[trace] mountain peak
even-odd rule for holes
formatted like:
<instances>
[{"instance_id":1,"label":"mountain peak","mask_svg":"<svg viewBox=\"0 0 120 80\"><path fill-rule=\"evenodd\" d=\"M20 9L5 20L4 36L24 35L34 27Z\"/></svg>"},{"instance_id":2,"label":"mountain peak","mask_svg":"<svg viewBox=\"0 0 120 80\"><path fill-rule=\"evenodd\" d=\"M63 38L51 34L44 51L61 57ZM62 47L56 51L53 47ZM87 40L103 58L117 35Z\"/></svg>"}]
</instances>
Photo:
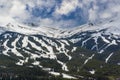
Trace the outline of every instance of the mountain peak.
<instances>
[{"instance_id":1,"label":"mountain peak","mask_svg":"<svg viewBox=\"0 0 120 80\"><path fill-rule=\"evenodd\" d=\"M5 30L6 31L11 31L27 35L32 35L37 34L49 37L60 38L70 37L71 36L82 32L89 31L99 31L104 29L104 30L106 29L105 33L108 34L112 33L111 34L119 35L120 34L119 30L120 32L120 26L119 28L120 22L119 24L119 19L112 19L108 21L103 21L95 24L93 23L88 23L74 28L64 29L49 27L33 27L22 24L16 23L9 23L6 25L5 26L1 26L0 28L2 28L2 31L1 32Z\"/></svg>"}]
</instances>

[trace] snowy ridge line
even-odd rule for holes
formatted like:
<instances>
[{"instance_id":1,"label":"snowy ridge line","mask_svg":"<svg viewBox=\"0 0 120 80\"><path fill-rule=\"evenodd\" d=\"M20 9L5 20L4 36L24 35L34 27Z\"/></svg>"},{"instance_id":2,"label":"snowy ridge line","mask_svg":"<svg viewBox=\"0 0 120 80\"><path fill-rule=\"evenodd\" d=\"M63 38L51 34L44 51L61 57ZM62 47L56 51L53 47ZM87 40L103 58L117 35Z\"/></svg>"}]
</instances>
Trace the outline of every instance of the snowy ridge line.
<instances>
[{"instance_id":1,"label":"snowy ridge line","mask_svg":"<svg viewBox=\"0 0 120 80\"><path fill-rule=\"evenodd\" d=\"M29 35L33 35L36 34L45 36L49 37L58 38L64 38L72 36L72 35L87 31L97 31L99 33L100 30L106 30L105 33L105 34L109 34L111 33L115 35L120 35L120 29L119 24L120 26L119 19L113 19L111 23L111 19L110 21L101 22L100 24L96 24L90 25L88 23L74 28L64 29L59 28L47 27L33 27L18 23L10 23L6 25L2 26L0 26L1 31L0 32L1 33L7 31L11 31L20 33ZM110 42L105 39L102 39L105 40L107 43Z\"/></svg>"}]
</instances>

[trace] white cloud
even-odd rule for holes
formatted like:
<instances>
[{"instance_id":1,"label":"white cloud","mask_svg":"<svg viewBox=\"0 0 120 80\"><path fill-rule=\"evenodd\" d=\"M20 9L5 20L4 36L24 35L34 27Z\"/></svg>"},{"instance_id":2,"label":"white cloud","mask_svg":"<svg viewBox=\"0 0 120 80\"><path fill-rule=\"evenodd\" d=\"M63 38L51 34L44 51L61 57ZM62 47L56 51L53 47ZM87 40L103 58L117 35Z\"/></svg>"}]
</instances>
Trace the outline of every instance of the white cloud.
<instances>
[{"instance_id":1,"label":"white cloud","mask_svg":"<svg viewBox=\"0 0 120 80\"><path fill-rule=\"evenodd\" d=\"M89 21L95 21L97 17L97 12L92 9L90 9L89 12Z\"/></svg>"},{"instance_id":2,"label":"white cloud","mask_svg":"<svg viewBox=\"0 0 120 80\"><path fill-rule=\"evenodd\" d=\"M88 12L89 16L89 21L93 22L98 18L98 14L99 6L96 5L96 0L92 5L92 7L90 7Z\"/></svg>"},{"instance_id":3,"label":"white cloud","mask_svg":"<svg viewBox=\"0 0 120 80\"><path fill-rule=\"evenodd\" d=\"M61 20L59 21L48 18L44 18L46 19L41 19L39 23L40 23L39 26L43 26L52 27L61 28L59 27L63 28L67 28L71 26L75 26L76 22L77 21L71 20Z\"/></svg>"},{"instance_id":4,"label":"white cloud","mask_svg":"<svg viewBox=\"0 0 120 80\"><path fill-rule=\"evenodd\" d=\"M12 18L8 16L0 16L0 26L3 25L5 25L11 22L15 22L16 21Z\"/></svg>"},{"instance_id":5,"label":"white cloud","mask_svg":"<svg viewBox=\"0 0 120 80\"><path fill-rule=\"evenodd\" d=\"M6 24L14 21L17 20L13 18L18 18L20 19L16 19L21 22L26 19L30 16L28 12L27 14L27 11L24 9L26 8L25 4L24 4L18 0L11 0L13 1L9 0L5 0L3 1L4 0L0 1L0 7L1 5L0 10L0 14L1 12L0 17L0 21L1 25L2 23Z\"/></svg>"},{"instance_id":6,"label":"white cloud","mask_svg":"<svg viewBox=\"0 0 120 80\"><path fill-rule=\"evenodd\" d=\"M79 12L80 18L87 21L96 21L104 19L108 19L115 16L120 15L120 0L62 0L62 3L57 3L58 0L0 0L0 24L2 23L6 24L12 21L24 22L25 21L37 22L40 23L40 26L55 26L59 27L64 26L75 26L75 25L80 23L80 21L70 19L66 20L62 19L61 15L65 15L66 16L70 14L72 12L76 13L74 14L77 14L78 12L74 12L78 7L80 11ZM33 13L32 15L32 10L37 7L40 8L42 11L45 7L46 8L46 12L50 12L51 10L51 8L55 7L55 10L53 10L52 17L45 18L41 18L42 14L40 17L34 17ZM26 5L30 6L29 7L29 11L26 10Z\"/></svg>"},{"instance_id":7,"label":"white cloud","mask_svg":"<svg viewBox=\"0 0 120 80\"><path fill-rule=\"evenodd\" d=\"M3 23L4 21L4 25L5 24L15 21L22 22L26 21L25 22L29 19L29 20L32 20L32 19L30 19L32 17L33 18L32 12L32 9L36 7L36 6L40 8L41 8L45 7L50 8L54 5L55 5L55 0L49 1L51 0L0 0L0 23ZM26 5L30 6L29 7L30 12L26 10ZM48 11L51 9L47 9ZM39 18L35 18L37 19ZM41 19L40 17L39 19ZM33 21L34 20L35 20L34 18Z\"/></svg>"},{"instance_id":8,"label":"white cloud","mask_svg":"<svg viewBox=\"0 0 120 80\"><path fill-rule=\"evenodd\" d=\"M30 15L29 14L26 10L26 4L25 6L22 2L18 1L13 1L12 3L12 7L10 9L9 15L12 17L17 17L21 19L26 20L28 18L29 18Z\"/></svg>"},{"instance_id":9,"label":"white cloud","mask_svg":"<svg viewBox=\"0 0 120 80\"><path fill-rule=\"evenodd\" d=\"M102 13L100 14L100 18L104 19L112 17L112 14L107 12Z\"/></svg>"},{"instance_id":10,"label":"white cloud","mask_svg":"<svg viewBox=\"0 0 120 80\"><path fill-rule=\"evenodd\" d=\"M105 4L106 6L106 8L100 11L99 10L99 15L100 19L108 19L113 17L117 17L120 16L120 1L116 0L115 1L109 0L111 1L106 0L109 1Z\"/></svg>"},{"instance_id":11,"label":"white cloud","mask_svg":"<svg viewBox=\"0 0 120 80\"><path fill-rule=\"evenodd\" d=\"M58 6L55 13L63 15L66 15L71 12L74 11L79 4L79 1L77 0L63 0L62 5L61 3L60 9Z\"/></svg>"},{"instance_id":12,"label":"white cloud","mask_svg":"<svg viewBox=\"0 0 120 80\"><path fill-rule=\"evenodd\" d=\"M120 15L120 5L114 5L114 6L110 8L113 14L114 13L119 13Z\"/></svg>"}]
</instances>

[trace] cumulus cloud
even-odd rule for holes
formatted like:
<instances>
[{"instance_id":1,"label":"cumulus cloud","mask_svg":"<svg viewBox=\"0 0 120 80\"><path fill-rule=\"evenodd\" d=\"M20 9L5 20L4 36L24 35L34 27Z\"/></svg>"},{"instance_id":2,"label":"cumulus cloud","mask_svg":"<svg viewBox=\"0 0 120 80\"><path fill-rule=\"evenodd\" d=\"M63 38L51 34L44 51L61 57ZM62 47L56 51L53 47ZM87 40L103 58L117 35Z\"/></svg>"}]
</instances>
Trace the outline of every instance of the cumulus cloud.
<instances>
[{"instance_id":1,"label":"cumulus cloud","mask_svg":"<svg viewBox=\"0 0 120 80\"><path fill-rule=\"evenodd\" d=\"M63 0L63 1L60 7L57 7L56 12L58 14L66 15L72 11L74 11L79 4L79 1L77 0Z\"/></svg>"},{"instance_id":2,"label":"cumulus cloud","mask_svg":"<svg viewBox=\"0 0 120 80\"><path fill-rule=\"evenodd\" d=\"M22 23L34 23L39 25L40 26L58 27L73 27L78 26L82 24L86 23L90 21L91 22L99 21L100 20L107 19L118 16L120 15L120 0L0 0L0 24L7 24L7 23L16 21Z\"/></svg>"},{"instance_id":3,"label":"cumulus cloud","mask_svg":"<svg viewBox=\"0 0 120 80\"><path fill-rule=\"evenodd\" d=\"M97 19L98 11L99 8L94 2L91 8L90 8L88 12L89 16L89 21L95 21Z\"/></svg>"},{"instance_id":4,"label":"cumulus cloud","mask_svg":"<svg viewBox=\"0 0 120 80\"><path fill-rule=\"evenodd\" d=\"M18 1L13 1L12 4L11 9L10 7L9 15L14 18L19 18L25 20L28 18L29 18L30 14L28 13L26 9L26 4L25 6L22 2Z\"/></svg>"},{"instance_id":5,"label":"cumulus cloud","mask_svg":"<svg viewBox=\"0 0 120 80\"><path fill-rule=\"evenodd\" d=\"M25 11L26 7L22 2L21 2L17 0L12 0L14 1L8 0L1 0L0 3L0 14L1 12L0 17L0 23L2 24L6 24L10 22L14 22L15 20L18 21L16 20L22 21L26 19L30 16L29 13L27 13L26 9Z\"/></svg>"},{"instance_id":6,"label":"cumulus cloud","mask_svg":"<svg viewBox=\"0 0 120 80\"><path fill-rule=\"evenodd\" d=\"M102 19L110 18L112 15L112 14L108 12L104 12L100 14L103 14L99 17Z\"/></svg>"}]
</instances>

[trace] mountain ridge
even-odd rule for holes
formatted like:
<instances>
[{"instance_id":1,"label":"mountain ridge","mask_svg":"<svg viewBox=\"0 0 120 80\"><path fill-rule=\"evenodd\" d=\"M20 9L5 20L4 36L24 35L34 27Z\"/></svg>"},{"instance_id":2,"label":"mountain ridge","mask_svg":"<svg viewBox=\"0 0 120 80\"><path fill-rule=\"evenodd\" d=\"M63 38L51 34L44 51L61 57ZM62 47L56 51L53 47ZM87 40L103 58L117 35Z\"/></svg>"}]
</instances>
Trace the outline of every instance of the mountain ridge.
<instances>
[{"instance_id":1,"label":"mountain ridge","mask_svg":"<svg viewBox=\"0 0 120 80\"><path fill-rule=\"evenodd\" d=\"M65 77L67 74L67 78L71 78L76 79L80 76L84 77L82 76L90 77L83 74L85 73L88 75L93 76L99 74L104 75L101 70L106 69L108 69L105 67L112 64L114 67L118 67L120 62L119 60L120 56L119 54L120 44L120 37L118 32L116 31L119 31L119 23L114 21L109 21L108 23L102 24L97 25L92 23L83 25L79 27L67 30L61 30L53 28L46 28L46 26L43 30L43 27L39 28L38 27L33 28L16 24L14 25L10 23L10 24L6 25L6 27L0 27L3 31L1 32L0 39L0 45L1 43L0 50L1 56L3 56L9 60L10 57L10 62L12 59L12 64L15 66L21 66L30 67L32 68L37 67L51 74L60 76L62 72L62 76ZM6 61L2 61L6 63L7 64L0 63L2 66L9 67L9 65ZM114 25L116 27L113 29ZM112 69L112 65L110 68ZM113 72L113 74L117 74L115 73ZM103 25L102 26L102 27L99 26ZM29 31L29 32L26 31L30 30ZM100 71L99 70L101 71L99 72L96 71Z\"/></svg>"},{"instance_id":2,"label":"mountain ridge","mask_svg":"<svg viewBox=\"0 0 120 80\"><path fill-rule=\"evenodd\" d=\"M111 33L117 35L119 35L120 34L119 31L120 30L119 26L120 24L118 18L113 18L115 19L112 19L108 21L104 21L94 24L96 23L89 23L73 28L66 28L68 29L64 28L62 30L62 28L44 27L46 26L42 27L39 27L35 26L37 27L32 27L31 25L31 27L24 24L21 24L16 22L15 24L13 23L8 23L7 25L1 26L0 27L2 29L9 31L17 32L22 34L31 35L37 34L45 36L57 38L61 38L70 37L70 36L81 32L88 31L99 31L105 29L106 29L106 34L110 34ZM54 34L55 33L57 34Z\"/></svg>"}]
</instances>

